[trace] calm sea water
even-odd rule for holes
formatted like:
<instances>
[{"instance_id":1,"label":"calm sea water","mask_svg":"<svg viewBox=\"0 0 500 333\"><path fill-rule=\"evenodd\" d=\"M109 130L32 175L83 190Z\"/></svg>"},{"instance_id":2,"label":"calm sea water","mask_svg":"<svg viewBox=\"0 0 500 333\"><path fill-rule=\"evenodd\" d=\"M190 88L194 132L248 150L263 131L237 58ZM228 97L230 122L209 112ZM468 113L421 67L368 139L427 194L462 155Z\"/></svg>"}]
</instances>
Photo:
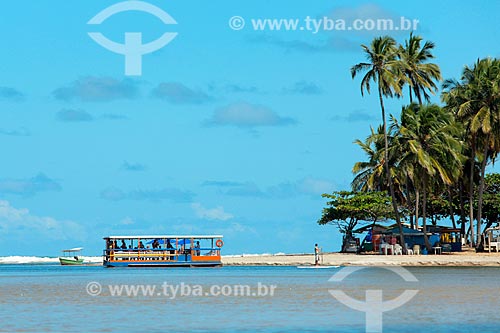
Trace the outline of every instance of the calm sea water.
<instances>
[{"instance_id":1,"label":"calm sea water","mask_svg":"<svg viewBox=\"0 0 500 333\"><path fill-rule=\"evenodd\" d=\"M418 289L419 293L403 306L383 314L383 332L498 332L500 325L500 281L498 268L408 268L419 282L406 282L393 272L380 268L367 268L351 274L341 282L329 282L330 277L344 268L320 269L298 269L294 267L228 267L204 269L108 269L101 267L68 267L46 265L0 265L0 331L11 332L260 332L365 332L365 315L340 303L328 292L332 289L338 289L359 300L365 301L365 290L383 290L384 300L393 299L407 289ZM205 293L215 286L249 285L254 295L247 296L182 295L162 294L165 283L171 286L189 286L193 289L200 285ZM150 285L156 288L153 295L123 296L112 296L108 285ZM256 296L259 282L263 286L275 285L274 296ZM98 282L102 287L100 295L92 296L87 292L88 282Z\"/></svg>"}]
</instances>

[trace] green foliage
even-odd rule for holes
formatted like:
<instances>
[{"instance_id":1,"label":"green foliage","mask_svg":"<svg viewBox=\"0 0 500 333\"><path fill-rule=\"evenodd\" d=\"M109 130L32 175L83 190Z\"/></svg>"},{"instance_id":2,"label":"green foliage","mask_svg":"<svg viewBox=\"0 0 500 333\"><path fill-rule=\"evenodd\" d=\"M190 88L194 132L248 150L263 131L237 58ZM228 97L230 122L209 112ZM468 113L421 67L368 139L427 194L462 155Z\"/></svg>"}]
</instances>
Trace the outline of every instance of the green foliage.
<instances>
[{"instance_id":1,"label":"green foliage","mask_svg":"<svg viewBox=\"0 0 500 333\"><path fill-rule=\"evenodd\" d=\"M482 228L483 203L485 191L486 165L489 161L494 162L500 150L500 59L484 58L479 60L471 67L467 66L463 69L461 80L450 79L445 81L443 85L444 91L441 98L446 104L446 108L454 112L458 120L462 122L466 130L465 135L466 140L465 144L469 149L469 202L474 202L473 196L475 192L472 171L475 163L480 163L479 180L477 195L477 213L475 217L477 224L477 244L480 248ZM472 209L469 214L469 221L471 225L474 218Z\"/></svg>"},{"instance_id":2,"label":"green foliage","mask_svg":"<svg viewBox=\"0 0 500 333\"><path fill-rule=\"evenodd\" d=\"M361 45L368 62L362 62L355 65L351 68L351 75L353 79L358 73L365 72L361 82L361 93L363 96L365 90L370 94L371 82L377 82L379 89L384 96L390 97L402 95L401 85L399 84L401 77L399 62L397 61L398 51L395 40L388 36L376 37L369 46L365 45Z\"/></svg>"},{"instance_id":3,"label":"green foliage","mask_svg":"<svg viewBox=\"0 0 500 333\"><path fill-rule=\"evenodd\" d=\"M485 185L483 207L483 213L487 223L486 228L490 227L494 223L500 223L500 174L496 173L492 173L485 176Z\"/></svg>"},{"instance_id":4,"label":"green foliage","mask_svg":"<svg viewBox=\"0 0 500 333\"><path fill-rule=\"evenodd\" d=\"M399 64L408 82L409 88L410 103L413 103L412 91L418 99L418 103L421 104L423 99L428 102L430 98L429 91L433 94L437 91L437 86L435 81L441 80L441 75L439 65L426 62L434 57L431 52L435 46L434 42L427 41L421 47L422 36L416 36L411 32L409 38L405 41L405 45L400 45L398 51Z\"/></svg>"},{"instance_id":5,"label":"green foliage","mask_svg":"<svg viewBox=\"0 0 500 333\"><path fill-rule=\"evenodd\" d=\"M392 37L386 36L374 38L370 46L362 45L366 57L368 61L356 64L351 69L351 73L353 80L358 73L366 72L361 82L361 94L363 95L365 89L370 94L370 81L377 83L382 119L382 131L384 135L384 159L383 163L385 167L387 183L388 182L395 219L399 227L401 242L404 241L402 225L399 214L396 194L394 188L394 181L392 177L389 162L389 149L385 107L383 97L402 97L402 84L408 80L402 73L400 63L397 59L398 52L395 41Z\"/></svg>"},{"instance_id":6,"label":"green foliage","mask_svg":"<svg viewBox=\"0 0 500 333\"><path fill-rule=\"evenodd\" d=\"M330 199L318 224L335 224L347 236L358 222L373 222L378 220L394 218L401 227L398 214L402 212L417 218L409 220L417 223L422 216L424 232L427 215L434 224L440 219L451 218L455 224L455 215L459 214L463 228L467 217L471 226L477 221L477 240L483 230L495 223L500 223L500 174L486 174L487 165L494 162L500 151L500 59L492 58L478 59L474 66L465 66L460 80L451 79L444 82L442 95L443 107L435 104L421 104L424 100L428 102L430 95L437 91L437 81L442 80L439 65L430 62L435 45L431 42L422 43L422 37L411 35L404 45L398 45L394 39L388 36L374 38L369 46L361 45L367 60L353 66L350 71L353 78L362 73L361 94L370 93L371 84L377 84L383 125L372 131L365 141L358 140L354 142L367 154L367 160L358 162L353 167L354 179L351 185L354 192L337 192L323 197ZM402 89L407 85L409 89L410 104L403 107L400 119L391 115L391 126L387 128L384 101L384 97L402 97ZM474 240L474 229L469 227L472 242ZM412 103L413 94L418 99L418 104ZM385 194L385 190L390 190L391 198ZM487 225L482 229L483 217Z\"/></svg>"},{"instance_id":7,"label":"green foliage","mask_svg":"<svg viewBox=\"0 0 500 333\"><path fill-rule=\"evenodd\" d=\"M391 204L391 198L384 192L359 192L339 191L332 194L323 194L322 197L330 199L327 203L327 207L323 209L322 217L318 221L319 225L331 224L336 225L341 233L350 235L352 231L359 222L374 222L393 218L394 213Z\"/></svg>"},{"instance_id":8,"label":"green foliage","mask_svg":"<svg viewBox=\"0 0 500 333\"><path fill-rule=\"evenodd\" d=\"M466 159L462 154L462 144L460 140L461 128L460 124L456 123L452 113L443 109L435 104L420 105L412 104L403 108L401 115L401 123L395 121L392 125L397 131L396 137L400 152L398 166L409 168L409 175L417 187L421 185L418 181L424 178L424 174L428 175L431 180L433 176L446 185L450 185L458 178L461 166Z\"/></svg>"}]
</instances>

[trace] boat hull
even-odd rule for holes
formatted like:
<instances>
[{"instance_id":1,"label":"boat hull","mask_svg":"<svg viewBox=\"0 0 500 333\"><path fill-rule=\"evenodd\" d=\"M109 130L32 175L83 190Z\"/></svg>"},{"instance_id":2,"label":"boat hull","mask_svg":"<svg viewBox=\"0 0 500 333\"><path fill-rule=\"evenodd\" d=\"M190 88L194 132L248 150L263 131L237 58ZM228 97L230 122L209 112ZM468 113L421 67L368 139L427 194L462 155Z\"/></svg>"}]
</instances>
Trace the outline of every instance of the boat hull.
<instances>
[{"instance_id":1,"label":"boat hull","mask_svg":"<svg viewBox=\"0 0 500 333\"><path fill-rule=\"evenodd\" d=\"M78 259L70 258L65 258L59 257L60 264L63 265L82 265L83 263L83 258Z\"/></svg>"},{"instance_id":2,"label":"boat hull","mask_svg":"<svg viewBox=\"0 0 500 333\"><path fill-rule=\"evenodd\" d=\"M106 267L167 267L173 267L171 268L180 267L221 267L223 263L219 261L201 262L187 262L157 261L107 261L106 260L102 263Z\"/></svg>"}]
</instances>

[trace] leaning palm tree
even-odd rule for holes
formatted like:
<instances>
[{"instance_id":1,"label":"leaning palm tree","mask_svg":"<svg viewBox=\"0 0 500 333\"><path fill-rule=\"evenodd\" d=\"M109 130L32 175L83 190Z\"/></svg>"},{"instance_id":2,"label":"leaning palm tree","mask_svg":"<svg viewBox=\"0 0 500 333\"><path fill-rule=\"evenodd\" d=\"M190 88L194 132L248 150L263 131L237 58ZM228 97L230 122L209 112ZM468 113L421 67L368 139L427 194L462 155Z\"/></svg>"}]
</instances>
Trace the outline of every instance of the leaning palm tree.
<instances>
[{"instance_id":1,"label":"leaning palm tree","mask_svg":"<svg viewBox=\"0 0 500 333\"><path fill-rule=\"evenodd\" d=\"M358 73L364 72L365 74L361 82L361 93L363 97L365 89L370 94L370 85L372 81L378 84L378 94L382 115L384 139L384 161L386 172L387 181L389 186L396 222L399 228L401 244L405 245L402 225L400 220L391 172L389 164L387 127L384 102L384 97L400 97L402 94L400 83L403 77L401 74L400 66L397 57L397 50L395 41L392 37L386 36L374 38L369 46L361 45L368 62L362 62L355 65L351 68L351 73L353 80Z\"/></svg>"},{"instance_id":2,"label":"leaning palm tree","mask_svg":"<svg viewBox=\"0 0 500 333\"><path fill-rule=\"evenodd\" d=\"M427 103L430 98L429 92L433 94L438 90L435 81L441 81L441 74L439 66L434 63L428 63L429 60L434 58L432 51L436 45L432 42L428 41L421 47L422 37L418 36L414 36L412 31L408 40L406 40L404 46L400 45L398 55L403 72L407 79L409 86L409 93L410 103L413 103L413 93L421 105L424 99Z\"/></svg>"},{"instance_id":3,"label":"leaning palm tree","mask_svg":"<svg viewBox=\"0 0 500 333\"><path fill-rule=\"evenodd\" d=\"M461 153L462 145L459 139L461 128L454 120L453 114L434 104L418 105L414 103L403 108L401 116L401 123L393 123L391 127L397 130L398 141L401 146L400 167L404 168L409 166L414 172L412 179L416 189L422 193L422 225L426 246L430 251L430 245L427 236L427 226L426 222L427 212L427 200L429 191L436 193L437 185L430 186L434 183L440 183L444 185L451 185L458 176L455 170L459 169L463 162L464 158Z\"/></svg>"},{"instance_id":4,"label":"leaning palm tree","mask_svg":"<svg viewBox=\"0 0 500 333\"><path fill-rule=\"evenodd\" d=\"M388 191L388 184L385 169L384 135L382 126L379 126L376 132L371 127L371 134L363 141L357 139L353 142L358 145L367 156L367 160L354 163L352 171L355 176L351 184L352 190L364 192L375 191ZM404 195L401 187L401 183L400 179L403 179L398 172L397 164L398 156L397 143L394 139L392 133L388 133L389 147L388 157L396 196L399 202L404 202Z\"/></svg>"},{"instance_id":5,"label":"leaning palm tree","mask_svg":"<svg viewBox=\"0 0 500 333\"><path fill-rule=\"evenodd\" d=\"M368 157L367 161L356 162L353 167L352 171L355 175L351 185L353 191L359 191L363 192L374 191L382 191L387 190L384 166L384 136L382 126L379 126L377 132L371 127L371 134L363 141L357 139L353 142L358 145Z\"/></svg>"}]
</instances>

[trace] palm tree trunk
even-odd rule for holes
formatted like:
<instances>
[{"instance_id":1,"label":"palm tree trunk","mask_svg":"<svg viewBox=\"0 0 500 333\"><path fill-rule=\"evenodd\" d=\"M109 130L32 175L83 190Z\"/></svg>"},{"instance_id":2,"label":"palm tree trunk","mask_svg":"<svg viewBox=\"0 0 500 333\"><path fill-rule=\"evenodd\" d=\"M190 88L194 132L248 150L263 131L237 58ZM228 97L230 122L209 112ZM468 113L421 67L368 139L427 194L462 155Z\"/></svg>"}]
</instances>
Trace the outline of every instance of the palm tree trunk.
<instances>
[{"instance_id":1,"label":"palm tree trunk","mask_svg":"<svg viewBox=\"0 0 500 333\"><path fill-rule=\"evenodd\" d=\"M410 184L409 186L410 181L409 177L406 177L405 185L406 197L406 203L408 210L409 214L410 228L413 229L414 229L414 214L413 214L414 208L411 204L411 197Z\"/></svg>"},{"instance_id":2,"label":"palm tree trunk","mask_svg":"<svg viewBox=\"0 0 500 333\"><path fill-rule=\"evenodd\" d=\"M460 181L459 198L460 202L460 206L461 232L461 236L465 238L465 229L466 231L465 223L466 219L465 208L463 192L464 190L464 185L462 181Z\"/></svg>"},{"instance_id":3,"label":"palm tree trunk","mask_svg":"<svg viewBox=\"0 0 500 333\"><path fill-rule=\"evenodd\" d=\"M416 87L416 88L414 92L415 92L415 96L417 97L418 103L421 107L422 105L422 98L418 88L417 89L418 85L417 83L413 81L413 86Z\"/></svg>"},{"instance_id":4,"label":"palm tree trunk","mask_svg":"<svg viewBox=\"0 0 500 333\"><path fill-rule=\"evenodd\" d=\"M475 153L475 138L473 135L472 139L470 163L469 196L469 217L471 236L470 243L470 247L474 247L475 246L474 227L474 214L473 210L474 190L474 175Z\"/></svg>"},{"instance_id":5,"label":"palm tree trunk","mask_svg":"<svg viewBox=\"0 0 500 333\"><path fill-rule=\"evenodd\" d=\"M488 136L485 145L483 153L483 159L481 164L480 179L478 194L478 199L477 222L477 230L476 234L477 238L476 247L480 247L482 242L481 239L482 229L481 231L482 223L482 210L483 198L484 188L485 170L487 162L487 155L489 148L488 144L489 142L490 136Z\"/></svg>"},{"instance_id":6,"label":"palm tree trunk","mask_svg":"<svg viewBox=\"0 0 500 333\"><path fill-rule=\"evenodd\" d=\"M453 199L452 195L451 186L448 186L448 195L450 214L450 218L452 222L453 228L456 229L456 224L454 211L453 206Z\"/></svg>"},{"instance_id":7,"label":"palm tree trunk","mask_svg":"<svg viewBox=\"0 0 500 333\"><path fill-rule=\"evenodd\" d=\"M419 103L420 107L423 103L422 102L422 98L419 93L417 96Z\"/></svg>"},{"instance_id":8,"label":"palm tree trunk","mask_svg":"<svg viewBox=\"0 0 500 333\"><path fill-rule=\"evenodd\" d=\"M395 218L397 224L399 229L400 235L400 243L403 248L403 250L406 254L406 247L405 243L403 230L401 222L399 216L398 207L395 194L394 187L392 179L389 165L388 142L387 126L386 122L385 109L383 99L382 89L380 85L380 76L378 79L379 84L378 86L379 98L382 114L383 121L384 139L385 150L384 151L385 164L386 174L392 200L392 205L394 210Z\"/></svg>"},{"instance_id":9,"label":"palm tree trunk","mask_svg":"<svg viewBox=\"0 0 500 333\"><path fill-rule=\"evenodd\" d=\"M415 210L415 229L419 230L418 229L419 225L419 215L420 197L420 192L417 187L416 192Z\"/></svg>"},{"instance_id":10,"label":"palm tree trunk","mask_svg":"<svg viewBox=\"0 0 500 333\"><path fill-rule=\"evenodd\" d=\"M422 210L422 219L423 217L422 226L422 230L424 234L424 239L425 245L428 251L431 251L431 246L429 240L427 236L426 215L426 211L427 193L426 187L427 183L427 177L424 173L422 182L423 186L422 191L423 195Z\"/></svg>"}]
</instances>

